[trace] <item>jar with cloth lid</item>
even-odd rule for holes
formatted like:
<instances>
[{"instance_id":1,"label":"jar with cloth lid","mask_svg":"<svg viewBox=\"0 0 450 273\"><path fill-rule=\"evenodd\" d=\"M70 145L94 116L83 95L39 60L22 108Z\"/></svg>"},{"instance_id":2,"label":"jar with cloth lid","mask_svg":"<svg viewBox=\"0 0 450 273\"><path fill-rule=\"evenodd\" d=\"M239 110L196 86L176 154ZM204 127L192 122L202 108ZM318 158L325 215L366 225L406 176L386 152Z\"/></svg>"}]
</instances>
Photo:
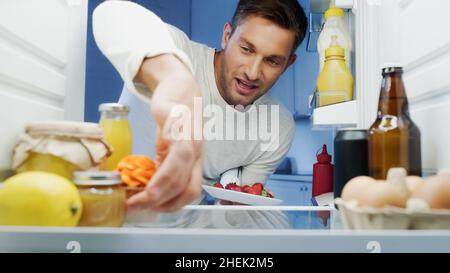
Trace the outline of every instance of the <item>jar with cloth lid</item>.
<instances>
[{"instance_id":1,"label":"jar with cloth lid","mask_svg":"<svg viewBox=\"0 0 450 273\"><path fill-rule=\"evenodd\" d=\"M33 171L44 171L60 175L72 180L72 175L74 171L83 171L97 168L105 159L111 155L111 148L103 139L103 132L97 124L66 121L48 121L30 124L26 126L25 133L20 136L19 140L14 149L12 164L12 168L18 172Z\"/></svg>"}]
</instances>

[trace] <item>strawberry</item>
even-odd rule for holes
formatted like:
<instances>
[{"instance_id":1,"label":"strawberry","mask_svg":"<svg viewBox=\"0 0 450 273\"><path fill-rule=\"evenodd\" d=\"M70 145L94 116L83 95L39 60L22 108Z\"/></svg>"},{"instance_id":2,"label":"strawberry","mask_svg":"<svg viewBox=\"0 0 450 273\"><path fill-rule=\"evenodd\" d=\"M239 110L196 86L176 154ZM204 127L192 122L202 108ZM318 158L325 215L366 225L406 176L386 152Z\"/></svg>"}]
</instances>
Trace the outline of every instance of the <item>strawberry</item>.
<instances>
[{"instance_id":1,"label":"strawberry","mask_svg":"<svg viewBox=\"0 0 450 273\"><path fill-rule=\"evenodd\" d=\"M231 184L227 184L225 188L229 190L240 192L242 192L242 190L240 186L235 183L229 183Z\"/></svg>"},{"instance_id":2,"label":"strawberry","mask_svg":"<svg viewBox=\"0 0 450 273\"><path fill-rule=\"evenodd\" d=\"M242 192L242 188L239 186L238 186L234 188L233 191Z\"/></svg>"},{"instance_id":3,"label":"strawberry","mask_svg":"<svg viewBox=\"0 0 450 273\"><path fill-rule=\"evenodd\" d=\"M213 187L219 188L223 189L224 188L222 184L219 182L215 182L217 183L213 184Z\"/></svg>"},{"instance_id":4,"label":"strawberry","mask_svg":"<svg viewBox=\"0 0 450 273\"><path fill-rule=\"evenodd\" d=\"M226 185L225 188L225 189L230 190L235 186L237 186L236 183L230 183Z\"/></svg>"},{"instance_id":5,"label":"strawberry","mask_svg":"<svg viewBox=\"0 0 450 273\"><path fill-rule=\"evenodd\" d=\"M245 193L249 193L248 192L251 187L249 185L245 185L241 187L243 192Z\"/></svg>"},{"instance_id":6,"label":"strawberry","mask_svg":"<svg viewBox=\"0 0 450 273\"><path fill-rule=\"evenodd\" d=\"M251 188L255 190L254 191L256 192L256 195L261 195L264 188L263 184L261 183L256 183L252 185Z\"/></svg>"},{"instance_id":7,"label":"strawberry","mask_svg":"<svg viewBox=\"0 0 450 273\"><path fill-rule=\"evenodd\" d=\"M259 195L259 193L255 188L251 187L250 186L247 192L248 194Z\"/></svg>"}]
</instances>

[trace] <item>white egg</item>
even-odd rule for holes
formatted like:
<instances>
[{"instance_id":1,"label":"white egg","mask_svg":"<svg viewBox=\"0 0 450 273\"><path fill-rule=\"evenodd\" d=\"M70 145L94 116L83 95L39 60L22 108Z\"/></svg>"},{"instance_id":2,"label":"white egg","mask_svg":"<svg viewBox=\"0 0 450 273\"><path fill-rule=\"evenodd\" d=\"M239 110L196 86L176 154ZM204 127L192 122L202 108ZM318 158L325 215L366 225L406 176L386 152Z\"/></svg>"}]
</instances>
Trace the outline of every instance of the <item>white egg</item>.
<instances>
[{"instance_id":1,"label":"white egg","mask_svg":"<svg viewBox=\"0 0 450 273\"><path fill-rule=\"evenodd\" d=\"M377 182L376 181L376 180L370 177L366 176L362 176L351 179L348 183L347 181L347 183L343 189L342 194L342 198L343 200L349 202L347 201L357 200L359 195L372 184Z\"/></svg>"},{"instance_id":2,"label":"white egg","mask_svg":"<svg viewBox=\"0 0 450 273\"><path fill-rule=\"evenodd\" d=\"M415 191L416 190L418 186L422 185L424 182L424 181L421 177L415 176L407 176L406 179L407 186L409 190L411 193Z\"/></svg>"},{"instance_id":3,"label":"white egg","mask_svg":"<svg viewBox=\"0 0 450 273\"><path fill-rule=\"evenodd\" d=\"M450 177L443 175L439 175L428 178L422 185L417 187L411 195L411 198L422 199L428 204L430 208L435 209L450 209Z\"/></svg>"},{"instance_id":4,"label":"white egg","mask_svg":"<svg viewBox=\"0 0 450 273\"><path fill-rule=\"evenodd\" d=\"M360 207L381 208L388 206L392 206L396 207L405 208L406 206L407 197L400 191L398 187L390 183L382 182L371 184L365 191L361 193L358 199L358 203Z\"/></svg>"}]
</instances>

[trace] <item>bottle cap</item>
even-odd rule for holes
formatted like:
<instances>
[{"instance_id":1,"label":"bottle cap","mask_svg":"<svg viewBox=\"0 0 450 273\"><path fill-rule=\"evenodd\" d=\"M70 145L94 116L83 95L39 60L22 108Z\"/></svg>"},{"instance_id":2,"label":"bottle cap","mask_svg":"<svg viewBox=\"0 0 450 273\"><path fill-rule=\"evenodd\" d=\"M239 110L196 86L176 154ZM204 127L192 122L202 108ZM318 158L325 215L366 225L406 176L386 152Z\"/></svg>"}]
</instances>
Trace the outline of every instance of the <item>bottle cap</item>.
<instances>
[{"instance_id":1,"label":"bottle cap","mask_svg":"<svg viewBox=\"0 0 450 273\"><path fill-rule=\"evenodd\" d=\"M382 74L384 75L392 73L403 73L403 67L394 65L395 66L386 66L382 68Z\"/></svg>"},{"instance_id":2,"label":"bottle cap","mask_svg":"<svg viewBox=\"0 0 450 273\"><path fill-rule=\"evenodd\" d=\"M324 144L321 153L317 155L317 159L319 163L330 163L332 159L331 155L328 154L327 149L327 145Z\"/></svg>"},{"instance_id":3,"label":"bottle cap","mask_svg":"<svg viewBox=\"0 0 450 273\"><path fill-rule=\"evenodd\" d=\"M100 112L129 112L129 107L126 105L124 105L116 103L102 103L104 104L100 104L99 109Z\"/></svg>"},{"instance_id":4,"label":"bottle cap","mask_svg":"<svg viewBox=\"0 0 450 273\"><path fill-rule=\"evenodd\" d=\"M343 9L337 8L333 7L335 8L329 8L325 13L325 19L327 20L331 17L343 17L345 14Z\"/></svg>"}]
</instances>

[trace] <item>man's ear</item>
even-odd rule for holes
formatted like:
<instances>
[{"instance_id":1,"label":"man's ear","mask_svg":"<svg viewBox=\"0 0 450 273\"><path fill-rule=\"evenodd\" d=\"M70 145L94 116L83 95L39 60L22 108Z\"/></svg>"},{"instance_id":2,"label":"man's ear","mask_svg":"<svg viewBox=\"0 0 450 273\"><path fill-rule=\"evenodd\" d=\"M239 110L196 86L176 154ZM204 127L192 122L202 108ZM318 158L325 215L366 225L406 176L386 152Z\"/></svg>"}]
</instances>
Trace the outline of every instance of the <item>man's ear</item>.
<instances>
[{"instance_id":1,"label":"man's ear","mask_svg":"<svg viewBox=\"0 0 450 273\"><path fill-rule=\"evenodd\" d=\"M222 37L222 41L221 43L222 49L225 49L228 43L231 36L232 28L232 27L231 23L227 22L224 26L223 34Z\"/></svg>"}]
</instances>

